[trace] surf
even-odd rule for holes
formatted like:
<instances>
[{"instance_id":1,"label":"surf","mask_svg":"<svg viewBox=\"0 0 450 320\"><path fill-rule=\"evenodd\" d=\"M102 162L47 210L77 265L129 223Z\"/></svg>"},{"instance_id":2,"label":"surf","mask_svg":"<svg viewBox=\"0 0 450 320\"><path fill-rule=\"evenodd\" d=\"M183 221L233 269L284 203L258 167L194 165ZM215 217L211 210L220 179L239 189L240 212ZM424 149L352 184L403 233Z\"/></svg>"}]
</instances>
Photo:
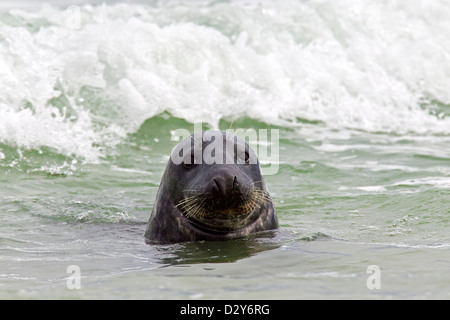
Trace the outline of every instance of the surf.
<instances>
[{"instance_id":1,"label":"surf","mask_svg":"<svg viewBox=\"0 0 450 320\"><path fill-rule=\"evenodd\" d=\"M221 119L252 119L283 128L300 128L306 124L317 124L332 129L350 129L364 132L421 135L448 135L450 131L450 99L446 52L450 29L444 13L450 11L449 3L437 0L431 5L418 0L406 5L382 0L376 4L366 1L348 1L344 3L306 1L254 4L236 1L226 3L204 2L190 2L175 6L169 3L147 5L140 3L89 5L65 7L45 6L35 11L1 9L0 18L0 84L3 93L0 98L0 143L26 150L38 150L44 146L60 154L82 158L88 162L97 162L142 126L147 119L164 114L193 123L204 122L217 129ZM79 24L72 23L77 16Z\"/></svg>"}]
</instances>

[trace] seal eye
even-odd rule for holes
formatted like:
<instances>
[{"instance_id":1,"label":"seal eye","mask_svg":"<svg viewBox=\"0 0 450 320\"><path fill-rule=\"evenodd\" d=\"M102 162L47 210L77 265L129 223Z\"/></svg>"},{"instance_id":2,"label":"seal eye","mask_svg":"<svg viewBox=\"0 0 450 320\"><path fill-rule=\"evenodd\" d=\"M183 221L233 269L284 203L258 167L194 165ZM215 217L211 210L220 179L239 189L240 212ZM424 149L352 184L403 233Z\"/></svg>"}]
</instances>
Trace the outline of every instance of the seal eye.
<instances>
[{"instance_id":1,"label":"seal eye","mask_svg":"<svg viewBox=\"0 0 450 320\"><path fill-rule=\"evenodd\" d=\"M195 158L194 154L191 154L190 159L190 161L185 161L184 159L182 163L184 168L189 169L193 167L195 163Z\"/></svg>"},{"instance_id":2,"label":"seal eye","mask_svg":"<svg viewBox=\"0 0 450 320\"><path fill-rule=\"evenodd\" d=\"M244 154L245 165L246 163L247 165L250 164L250 156L248 152L246 151Z\"/></svg>"},{"instance_id":3,"label":"seal eye","mask_svg":"<svg viewBox=\"0 0 450 320\"><path fill-rule=\"evenodd\" d=\"M241 163L245 163L247 165L251 164L250 163L250 154L246 151L241 152L238 156L238 164Z\"/></svg>"}]
</instances>

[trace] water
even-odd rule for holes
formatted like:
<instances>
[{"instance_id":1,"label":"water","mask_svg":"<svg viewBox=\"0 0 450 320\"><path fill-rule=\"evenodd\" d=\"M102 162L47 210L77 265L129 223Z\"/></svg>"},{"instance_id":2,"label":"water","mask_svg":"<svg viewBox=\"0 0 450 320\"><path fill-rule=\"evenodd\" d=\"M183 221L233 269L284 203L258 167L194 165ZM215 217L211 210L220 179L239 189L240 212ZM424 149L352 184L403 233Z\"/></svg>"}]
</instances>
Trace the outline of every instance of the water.
<instances>
[{"instance_id":1,"label":"water","mask_svg":"<svg viewBox=\"0 0 450 320\"><path fill-rule=\"evenodd\" d=\"M449 299L450 295L450 229L450 70L449 66L450 4L446 1L407 1L285 1L281 2L209 1L182 3L172 2L125 2L54 1L49 5L17 1L1 3L0 16L0 297L4 299L130 299L338 299ZM172 131L181 127L193 131L195 121L213 129L241 128L280 129L278 172L266 177L282 227L271 237L254 237L226 242L205 242L155 246L145 244L143 235L167 158L176 142L171 141ZM70 265L79 267L81 289L70 290ZM378 279L369 269L373 265L379 267ZM376 281L381 288L369 289Z\"/></svg>"}]
</instances>

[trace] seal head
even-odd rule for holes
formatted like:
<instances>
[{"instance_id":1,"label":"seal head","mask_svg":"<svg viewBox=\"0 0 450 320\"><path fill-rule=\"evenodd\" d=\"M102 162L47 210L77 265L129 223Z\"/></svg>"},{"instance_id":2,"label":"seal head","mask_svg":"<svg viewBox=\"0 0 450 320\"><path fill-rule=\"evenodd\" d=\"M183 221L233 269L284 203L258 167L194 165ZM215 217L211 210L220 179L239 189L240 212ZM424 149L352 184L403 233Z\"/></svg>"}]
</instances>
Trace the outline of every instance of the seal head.
<instances>
[{"instance_id":1,"label":"seal head","mask_svg":"<svg viewBox=\"0 0 450 320\"><path fill-rule=\"evenodd\" d=\"M206 131L196 133L185 139L175 148L169 160L160 185L145 234L146 241L150 243L164 243L203 240L224 240L242 237L256 232L274 229L278 228L278 223L271 197L264 182L256 155L247 143L239 137L229 133L218 131Z\"/></svg>"}]
</instances>

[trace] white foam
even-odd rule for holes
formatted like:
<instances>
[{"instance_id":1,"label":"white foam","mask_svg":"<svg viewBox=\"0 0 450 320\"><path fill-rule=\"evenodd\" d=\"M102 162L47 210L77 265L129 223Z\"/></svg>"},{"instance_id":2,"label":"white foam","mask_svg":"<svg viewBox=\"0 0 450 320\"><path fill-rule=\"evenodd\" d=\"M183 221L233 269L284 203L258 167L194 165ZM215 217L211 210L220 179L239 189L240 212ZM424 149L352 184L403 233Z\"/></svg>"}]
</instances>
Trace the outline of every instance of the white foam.
<instances>
[{"instance_id":1,"label":"white foam","mask_svg":"<svg viewBox=\"0 0 450 320\"><path fill-rule=\"evenodd\" d=\"M450 105L450 72L447 54L450 50L449 2L412 0L407 4L384 1L350 1L264 2L250 6L243 1L209 4L194 2L179 4L164 2L153 7L142 4L123 4L80 7L79 29L68 23L70 17L65 9L47 6L36 12L14 10L2 16L0 36L0 141L26 148L53 147L59 152L95 159L102 155L104 146L115 146L127 133L135 132L146 119L164 111L192 122L209 122L215 127L221 118L251 117L277 125L291 125L297 118L320 121L330 128L351 128L364 131L446 135L450 134L450 117L443 112L431 113L426 101L435 101Z\"/></svg>"},{"instance_id":2,"label":"white foam","mask_svg":"<svg viewBox=\"0 0 450 320\"><path fill-rule=\"evenodd\" d=\"M369 192L384 192L386 191L385 187L381 186L364 186L362 187L358 187L354 188L356 189Z\"/></svg>"},{"instance_id":3,"label":"white foam","mask_svg":"<svg viewBox=\"0 0 450 320\"><path fill-rule=\"evenodd\" d=\"M450 189L450 177L425 177L423 178L419 178L409 179L397 182L398 183L393 184L393 186L403 185L416 186L425 185L429 185L433 186L437 188L448 189Z\"/></svg>"}]
</instances>

